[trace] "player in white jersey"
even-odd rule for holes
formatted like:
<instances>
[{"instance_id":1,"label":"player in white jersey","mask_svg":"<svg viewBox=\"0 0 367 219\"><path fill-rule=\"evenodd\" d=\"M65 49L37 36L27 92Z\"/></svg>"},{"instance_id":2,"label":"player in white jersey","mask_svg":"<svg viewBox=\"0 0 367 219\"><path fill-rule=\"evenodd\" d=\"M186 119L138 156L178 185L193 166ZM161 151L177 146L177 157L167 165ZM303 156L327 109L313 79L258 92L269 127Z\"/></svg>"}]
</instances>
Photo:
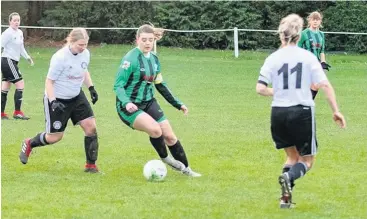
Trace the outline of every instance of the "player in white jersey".
<instances>
[{"instance_id":1,"label":"player in white jersey","mask_svg":"<svg viewBox=\"0 0 367 219\"><path fill-rule=\"evenodd\" d=\"M67 39L67 45L58 51L52 56L48 73L45 84L44 109L45 110L46 132L39 133L31 139L27 139L23 141L19 158L22 163L26 164L33 148L55 143L61 140L63 136L69 119L76 125L81 125L85 135L84 143L86 158L85 172L95 173L100 172L96 166L96 162L98 155L98 142L95 118L90 104L81 88L83 84L89 89L91 95L92 103L95 104L98 99L98 94L94 88L88 68L90 60L90 53L86 48L88 43L89 37L85 29L81 28L75 28L70 33Z\"/></svg>"},{"instance_id":2,"label":"player in white jersey","mask_svg":"<svg viewBox=\"0 0 367 219\"><path fill-rule=\"evenodd\" d=\"M315 120L314 113L314 103L310 89L311 83L324 91L333 112L333 118L341 128L345 128L346 124L344 117L339 111L336 101L334 90L317 59L312 53L297 46L297 41L299 40L303 24L302 18L295 14L291 14L281 20L278 31L282 45L280 49L270 55L266 60L261 69L260 74L256 88L257 93L264 96L273 96L271 118L271 132L273 140L277 149L284 149L287 156L282 175L279 176L279 180L282 190L282 196L280 202L280 208L288 208L292 207L292 190L295 180L303 176L312 166L317 147ZM272 88L266 87L272 83Z\"/></svg>"},{"instance_id":3,"label":"player in white jersey","mask_svg":"<svg viewBox=\"0 0 367 219\"><path fill-rule=\"evenodd\" d=\"M8 115L5 112L5 108L7 100L7 96L12 82L16 88L14 95L14 101L15 109L13 115L14 119L28 120L30 118L26 116L21 110L21 106L23 97L24 83L21 73L18 67L18 63L20 59L20 56L22 56L29 61L29 62L33 67L33 61L26 51L24 45L23 32L19 29L20 21L20 17L18 13L14 12L9 15L9 27L2 33L1 38L1 46L3 49L1 61L2 82L1 101L1 119L9 119Z\"/></svg>"}]
</instances>

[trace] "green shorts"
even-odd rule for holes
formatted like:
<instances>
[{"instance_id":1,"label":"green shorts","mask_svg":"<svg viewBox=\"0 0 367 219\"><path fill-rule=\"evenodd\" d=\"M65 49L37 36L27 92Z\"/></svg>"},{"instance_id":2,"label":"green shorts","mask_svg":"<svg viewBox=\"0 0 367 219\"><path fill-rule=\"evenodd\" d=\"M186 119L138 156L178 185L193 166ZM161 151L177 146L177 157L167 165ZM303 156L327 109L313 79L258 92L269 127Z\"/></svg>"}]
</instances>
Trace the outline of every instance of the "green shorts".
<instances>
[{"instance_id":1,"label":"green shorts","mask_svg":"<svg viewBox=\"0 0 367 219\"><path fill-rule=\"evenodd\" d=\"M157 102L155 98L152 99L148 101L140 103L133 103L138 106L138 110L132 113L128 112L124 106L122 106L122 103L116 97L116 106L117 112L121 120L127 125L132 128L134 123L137 116L143 112L144 112L151 116L154 120L158 122L158 123L163 121L167 119L166 118L162 110Z\"/></svg>"}]
</instances>

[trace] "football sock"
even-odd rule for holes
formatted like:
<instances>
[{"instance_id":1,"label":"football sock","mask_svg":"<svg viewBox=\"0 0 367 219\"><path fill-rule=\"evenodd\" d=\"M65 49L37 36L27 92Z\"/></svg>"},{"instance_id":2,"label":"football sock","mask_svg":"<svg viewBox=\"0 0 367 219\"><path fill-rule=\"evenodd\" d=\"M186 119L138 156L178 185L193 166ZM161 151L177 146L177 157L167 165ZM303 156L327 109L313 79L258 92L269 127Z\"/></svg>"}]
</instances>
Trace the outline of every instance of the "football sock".
<instances>
[{"instance_id":1,"label":"football sock","mask_svg":"<svg viewBox=\"0 0 367 219\"><path fill-rule=\"evenodd\" d=\"M283 166L282 173L288 172L292 166L293 165L286 164Z\"/></svg>"},{"instance_id":2,"label":"football sock","mask_svg":"<svg viewBox=\"0 0 367 219\"><path fill-rule=\"evenodd\" d=\"M7 100L8 90L2 90L1 93L1 112L4 113Z\"/></svg>"},{"instance_id":3,"label":"football sock","mask_svg":"<svg viewBox=\"0 0 367 219\"><path fill-rule=\"evenodd\" d=\"M291 168L293 166L289 164L286 164L283 166L282 173L288 172ZM293 190L294 185L295 187L294 181L291 181L291 186Z\"/></svg>"},{"instance_id":4,"label":"football sock","mask_svg":"<svg viewBox=\"0 0 367 219\"><path fill-rule=\"evenodd\" d=\"M46 139L46 133L44 132L40 133L38 133L35 137L30 140L30 144L32 148L42 146L48 145L49 144Z\"/></svg>"},{"instance_id":5,"label":"football sock","mask_svg":"<svg viewBox=\"0 0 367 219\"><path fill-rule=\"evenodd\" d=\"M22 102L23 94L23 89L16 89L15 94L14 92L14 97L15 111L20 111Z\"/></svg>"},{"instance_id":6,"label":"football sock","mask_svg":"<svg viewBox=\"0 0 367 219\"><path fill-rule=\"evenodd\" d=\"M305 175L307 171L307 165L305 163L301 162L299 162L292 166L290 170L288 171L288 175L291 182L293 182L299 178Z\"/></svg>"},{"instance_id":7,"label":"football sock","mask_svg":"<svg viewBox=\"0 0 367 219\"><path fill-rule=\"evenodd\" d=\"M311 88L312 97L314 100L316 96L318 92L319 91L312 90Z\"/></svg>"},{"instance_id":8,"label":"football sock","mask_svg":"<svg viewBox=\"0 0 367 219\"><path fill-rule=\"evenodd\" d=\"M98 157L98 149L99 147L97 134L93 136L85 136L84 142L86 158L87 164L95 164L96 161Z\"/></svg>"},{"instance_id":9,"label":"football sock","mask_svg":"<svg viewBox=\"0 0 367 219\"><path fill-rule=\"evenodd\" d=\"M184 167L188 167L188 161L184 150L179 140L177 140L177 142L173 145L168 147L170 151L170 152L175 159L181 162L186 166Z\"/></svg>"},{"instance_id":10,"label":"football sock","mask_svg":"<svg viewBox=\"0 0 367 219\"><path fill-rule=\"evenodd\" d=\"M160 158L166 158L168 155L167 149L164 140L163 135L159 136L161 137L155 138L150 137L150 141L153 147L154 147Z\"/></svg>"}]
</instances>

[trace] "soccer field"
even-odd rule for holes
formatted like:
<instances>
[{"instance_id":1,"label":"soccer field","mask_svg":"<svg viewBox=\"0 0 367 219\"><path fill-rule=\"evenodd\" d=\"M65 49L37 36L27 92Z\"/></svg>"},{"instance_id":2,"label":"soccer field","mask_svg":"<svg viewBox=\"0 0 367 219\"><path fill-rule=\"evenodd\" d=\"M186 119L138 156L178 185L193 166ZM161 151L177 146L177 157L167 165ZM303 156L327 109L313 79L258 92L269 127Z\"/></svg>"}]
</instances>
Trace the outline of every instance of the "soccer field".
<instances>
[{"instance_id":1,"label":"soccer field","mask_svg":"<svg viewBox=\"0 0 367 219\"><path fill-rule=\"evenodd\" d=\"M189 178L170 169L164 182L158 183L147 182L142 173L144 164L149 160L158 158L145 133L133 131L121 122L115 110L114 78L121 58L132 46L91 47L91 63L89 68L100 100L92 107L96 116L100 143L98 166L105 174L85 174L83 170L85 160L84 149L84 136L80 127L69 124L63 140L55 145L34 149L27 165L21 164L18 157L22 140L32 136L45 129L43 108L44 83L50 59L57 48L27 48L36 65L31 68L24 59L19 64L25 80L23 111L32 118L28 121L2 120L1 128L2 188L2 218L89 218L257 218L313 218L317 219L324 218L367 218L367 91L366 87L367 73L366 55L327 55L327 59L332 68L328 75L335 89L339 106L347 121L347 128L341 131L333 121L331 111L322 92L316 97L316 115L319 150L314 167L305 177L297 181L293 194L296 209L279 209L280 186L277 181L284 161L284 152L275 150L270 135L270 99L256 95L255 88L260 68L268 53L242 52L237 60L233 55L233 51L176 49L170 48L159 48L159 55L162 66L162 74L174 94L187 105L190 111L186 117L167 103L156 91L157 98L187 153L190 165L194 170L203 174L202 178ZM8 96L7 113L12 114L14 86Z\"/></svg>"}]
</instances>

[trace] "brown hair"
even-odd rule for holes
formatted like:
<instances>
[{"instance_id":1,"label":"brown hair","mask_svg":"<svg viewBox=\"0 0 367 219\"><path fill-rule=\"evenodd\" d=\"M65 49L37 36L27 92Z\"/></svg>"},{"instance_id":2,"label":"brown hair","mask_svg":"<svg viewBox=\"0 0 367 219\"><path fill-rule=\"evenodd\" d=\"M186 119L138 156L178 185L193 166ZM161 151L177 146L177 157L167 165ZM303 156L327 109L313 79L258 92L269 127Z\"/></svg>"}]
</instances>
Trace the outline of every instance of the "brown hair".
<instances>
[{"instance_id":1,"label":"brown hair","mask_svg":"<svg viewBox=\"0 0 367 219\"><path fill-rule=\"evenodd\" d=\"M278 30L279 36L281 41L287 42L287 44L292 43L297 43L298 40L302 31L303 25L303 20L299 15L295 14L290 14L281 20Z\"/></svg>"},{"instance_id":2,"label":"brown hair","mask_svg":"<svg viewBox=\"0 0 367 219\"><path fill-rule=\"evenodd\" d=\"M67 38L66 37L67 44L70 44L75 42L81 39L84 39L89 40L89 37L87 32L86 29L82 28L74 28L69 34Z\"/></svg>"},{"instance_id":3,"label":"brown hair","mask_svg":"<svg viewBox=\"0 0 367 219\"><path fill-rule=\"evenodd\" d=\"M138 30L137 29L136 38L139 38L142 33L150 33L154 34L154 27L150 25L146 24L145 24L141 26L140 26Z\"/></svg>"},{"instance_id":4,"label":"brown hair","mask_svg":"<svg viewBox=\"0 0 367 219\"><path fill-rule=\"evenodd\" d=\"M19 16L20 17L19 13L15 12L14 12L10 14L9 17L9 23L13 18L15 16Z\"/></svg>"}]
</instances>

